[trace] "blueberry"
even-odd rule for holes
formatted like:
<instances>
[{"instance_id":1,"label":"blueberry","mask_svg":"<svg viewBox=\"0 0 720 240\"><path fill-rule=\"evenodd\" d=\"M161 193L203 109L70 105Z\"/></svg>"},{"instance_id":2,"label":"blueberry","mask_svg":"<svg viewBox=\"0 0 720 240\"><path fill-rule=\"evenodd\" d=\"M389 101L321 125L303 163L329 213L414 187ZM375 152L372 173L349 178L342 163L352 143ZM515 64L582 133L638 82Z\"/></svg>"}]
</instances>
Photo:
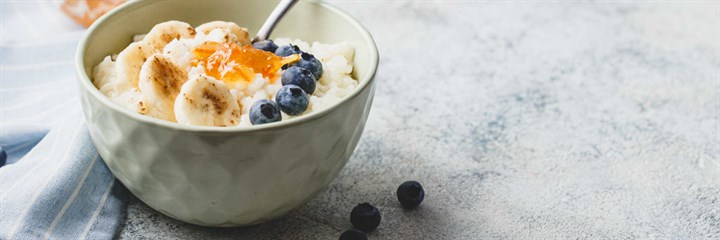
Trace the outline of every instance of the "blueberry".
<instances>
[{"instance_id":1,"label":"blueberry","mask_svg":"<svg viewBox=\"0 0 720 240\"><path fill-rule=\"evenodd\" d=\"M369 232L375 230L379 225L381 220L381 216L379 210L374 206L367 203L363 203L357 205L351 212L350 218L352 225L356 228L365 232Z\"/></svg>"},{"instance_id":2,"label":"blueberry","mask_svg":"<svg viewBox=\"0 0 720 240\"><path fill-rule=\"evenodd\" d=\"M297 62L293 63L293 66L295 66L303 68L309 70L314 76L316 80L319 80L323 73L323 70L322 63L316 58L312 54L306 53L302 52L304 53L301 53L301 58Z\"/></svg>"},{"instance_id":3,"label":"blueberry","mask_svg":"<svg viewBox=\"0 0 720 240\"><path fill-rule=\"evenodd\" d=\"M397 196L398 200L405 209L413 208L419 205L423 201L424 197L424 191L420 183L416 181L406 181L399 186L397 190Z\"/></svg>"},{"instance_id":4,"label":"blueberry","mask_svg":"<svg viewBox=\"0 0 720 240\"><path fill-rule=\"evenodd\" d=\"M255 102L251 107L249 111L249 117L252 124L255 125L274 122L280 121L282 117L280 113L279 106L274 102L266 99L262 99Z\"/></svg>"},{"instance_id":5,"label":"blueberry","mask_svg":"<svg viewBox=\"0 0 720 240\"><path fill-rule=\"evenodd\" d=\"M301 88L308 94L312 94L316 87L315 79L311 72L305 69L293 66L288 68L282 73L281 78L281 82L283 86L290 84L295 85Z\"/></svg>"},{"instance_id":6,"label":"blueberry","mask_svg":"<svg viewBox=\"0 0 720 240\"><path fill-rule=\"evenodd\" d=\"M269 52L273 53L277 50L278 46L271 40L262 40L252 44L252 45L254 48Z\"/></svg>"},{"instance_id":7,"label":"blueberry","mask_svg":"<svg viewBox=\"0 0 720 240\"><path fill-rule=\"evenodd\" d=\"M0 148L0 167L4 166L6 164L7 158L7 154L5 150L1 147Z\"/></svg>"},{"instance_id":8,"label":"blueberry","mask_svg":"<svg viewBox=\"0 0 720 240\"><path fill-rule=\"evenodd\" d=\"M278 56L284 57L289 56L294 54L298 54L302 52L297 46L291 44L289 45L280 46L275 50L275 54Z\"/></svg>"},{"instance_id":9,"label":"blueberry","mask_svg":"<svg viewBox=\"0 0 720 240\"><path fill-rule=\"evenodd\" d=\"M302 113L307 109L309 101L308 96L304 90L296 85L289 84L282 87L277 93L275 99L276 102L279 106L282 111L289 115L298 115Z\"/></svg>"},{"instance_id":10,"label":"blueberry","mask_svg":"<svg viewBox=\"0 0 720 240\"><path fill-rule=\"evenodd\" d=\"M339 240L367 240L368 238L366 234L366 233L363 232L355 229L351 229L344 232L340 235Z\"/></svg>"}]
</instances>

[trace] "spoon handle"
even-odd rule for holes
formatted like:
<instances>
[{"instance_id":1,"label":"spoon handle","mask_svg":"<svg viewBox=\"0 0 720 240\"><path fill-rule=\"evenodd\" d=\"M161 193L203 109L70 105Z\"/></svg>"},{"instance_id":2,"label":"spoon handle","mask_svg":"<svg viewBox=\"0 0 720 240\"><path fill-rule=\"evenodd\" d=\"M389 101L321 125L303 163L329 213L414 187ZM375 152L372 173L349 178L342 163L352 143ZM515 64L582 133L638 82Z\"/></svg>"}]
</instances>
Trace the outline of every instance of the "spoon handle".
<instances>
[{"instance_id":1,"label":"spoon handle","mask_svg":"<svg viewBox=\"0 0 720 240\"><path fill-rule=\"evenodd\" d=\"M257 34L252 40L253 43L262 40L267 40L277 24L280 20L285 14L294 4L298 2L298 0L281 0L271 13L263 25L262 25Z\"/></svg>"}]
</instances>

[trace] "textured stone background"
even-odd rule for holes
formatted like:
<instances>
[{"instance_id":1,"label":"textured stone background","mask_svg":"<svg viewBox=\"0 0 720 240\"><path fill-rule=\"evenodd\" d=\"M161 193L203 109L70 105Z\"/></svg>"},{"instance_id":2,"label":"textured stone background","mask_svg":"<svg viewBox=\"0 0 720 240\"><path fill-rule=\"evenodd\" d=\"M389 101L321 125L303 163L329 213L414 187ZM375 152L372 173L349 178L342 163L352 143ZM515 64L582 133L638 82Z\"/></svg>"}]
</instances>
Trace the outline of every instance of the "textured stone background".
<instances>
[{"instance_id":1,"label":"textured stone background","mask_svg":"<svg viewBox=\"0 0 720 240\"><path fill-rule=\"evenodd\" d=\"M343 230L350 228L349 213L354 204L367 201L378 205L384 220L371 239L588 238L720 239L720 3L716 1L616 2L612 3L558 2L513 3L474 1L444 3L355 1L336 3L363 22L376 37L381 56L375 102L362 139L347 167L325 192L303 207L282 218L258 226L230 229L216 229L194 226L169 219L135 199L130 204L126 223L119 235L121 239L158 238L336 239ZM416 179L425 185L428 198L418 210L402 211L393 193L402 180Z\"/></svg>"}]
</instances>

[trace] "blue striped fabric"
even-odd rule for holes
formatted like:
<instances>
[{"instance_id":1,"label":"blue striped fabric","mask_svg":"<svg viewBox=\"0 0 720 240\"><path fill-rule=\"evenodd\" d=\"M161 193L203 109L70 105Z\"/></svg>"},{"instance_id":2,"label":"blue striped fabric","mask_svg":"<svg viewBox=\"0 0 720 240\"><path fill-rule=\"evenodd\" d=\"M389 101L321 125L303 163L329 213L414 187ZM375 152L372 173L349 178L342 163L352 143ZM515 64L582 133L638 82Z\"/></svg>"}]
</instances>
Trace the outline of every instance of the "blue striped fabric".
<instances>
[{"instance_id":1,"label":"blue striped fabric","mask_svg":"<svg viewBox=\"0 0 720 240\"><path fill-rule=\"evenodd\" d=\"M98 154L90 139L85 120L80 106L72 61L76 46L84 30L64 17L59 11L57 2L43 1L2 1L0 7L0 91L0 145L8 154L7 165L0 167L0 239L112 239L122 222L129 193L112 175Z\"/></svg>"}]
</instances>

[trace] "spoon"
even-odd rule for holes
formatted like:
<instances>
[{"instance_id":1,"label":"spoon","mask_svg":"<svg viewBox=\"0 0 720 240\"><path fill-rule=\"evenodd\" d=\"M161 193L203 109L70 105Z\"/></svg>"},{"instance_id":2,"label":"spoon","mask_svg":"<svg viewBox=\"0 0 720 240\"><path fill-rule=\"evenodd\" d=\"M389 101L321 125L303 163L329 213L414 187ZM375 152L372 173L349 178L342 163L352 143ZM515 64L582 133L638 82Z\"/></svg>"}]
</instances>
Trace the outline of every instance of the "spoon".
<instances>
[{"instance_id":1,"label":"spoon","mask_svg":"<svg viewBox=\"0 0 720 240\"><path fill-rule=\"evenodd\" d=\"M298 0L281 0L271 13L259 30L256 36L252 40L252 44L258 41L267 40L277 24L281 19Z\"/></svg>"}]
</instances>

